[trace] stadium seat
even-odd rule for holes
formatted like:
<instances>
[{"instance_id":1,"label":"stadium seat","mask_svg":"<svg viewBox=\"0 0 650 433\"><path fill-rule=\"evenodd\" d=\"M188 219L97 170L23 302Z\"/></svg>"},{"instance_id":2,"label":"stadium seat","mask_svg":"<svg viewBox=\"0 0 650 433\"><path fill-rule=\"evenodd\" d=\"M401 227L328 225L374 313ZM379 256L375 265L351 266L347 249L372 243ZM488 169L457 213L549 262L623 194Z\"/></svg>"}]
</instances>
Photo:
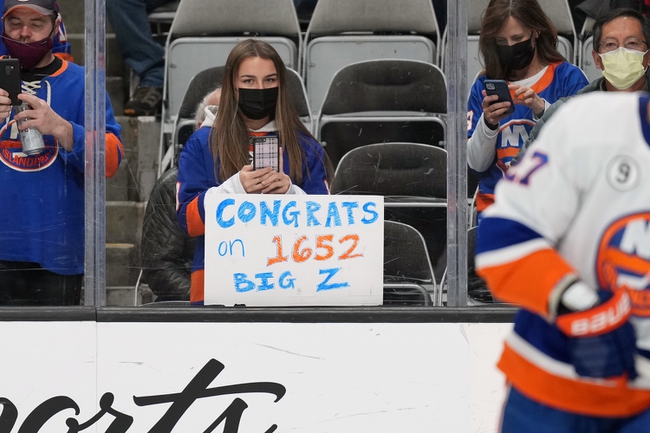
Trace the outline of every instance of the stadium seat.
<instances>
[{"instance_id":1,"label":"stadium seat","mask_svg":"<svg viewBox=\"0 0 650 433\"><path fill-rule=\"evenodd\" d=\"M356 147L367 144L392 141L421 143L439 146L444 141L447 92L445 78L438 66L425 62L410 60L369 60L348 65L339 70L331 81L322 107L316 121L316 136L322 143L332 162L335 166L344 154Z\"/></svg>"},{"instance_id":2,"label":"stadium seat","mask_svg":"<svg viewBox=\"0 0 650 433\"><path fill-rule=\"evenodd\" d=\"M380 143L358 147L345 154L337 167L331 187L331 194L371 194L384 196L385 218L411 225L421 233L425 240L430 259L434 265L435 275L443 276L446 265L446 240L447 152L443 149L424 144L414 143Z\"/></svg>"},{"instance_id":3,"label":"stadium seat","mask_svg":"<svg viewBox=\"0 0 650 433\"><path fill-rule=\"evenodd\" d=\"M179 4L181 0L170 2L156 8L149 13L147 17L151 27L154 38L163 38L167 35ZM163 41L160 43L164 43L164 39Z\"/></svg>"},{"instance_id":4,"label":"stadium seat","mask_svg":"<svg viewBox=\"0 0 650 433\"><path fill-rule=\"evenodd\" d=\"M384 221L384 262L383 269L384 291L384 300L383 304L392 306L403 305L407 306L420 305L432 305L431 292L437 300L437 287L433 271L422 235L414 227L395 221ZM434 306L440 304L434 302Z\"/></svg>"},{"instance_id":5,"label":"stadium seat","mask_svg":"<svg viewBox=\"0 0 650 433\"><path fill-rule=\"evenodd\" d=\"M592 56L593 44L593 36L589 36L582 42L581 49L580 66L590 82L598 78L602 77L602 71L596 67L595 63Z\"/></svg>"},{"instance_id":6,"label":"stadium seat","mask_svg":"<svg viewBox=\"0 0 650 433\"><path fill-rule=\"evenodd\" d=\"M475 265L475 247L476 243L477 227L471 227L467 233L467 242L468 246L467 253L467 261L468 275L467 279L468 291L468 304L472 305L491 304L495 302L485 281L476 274Z\"/></svg>"},{"instance_id":7,"label":"stadium seat","mask_svg":"<svg viewBox=\"0 0 650 433\"><path fill-rule=\"evenodd\" d=\"M319 0L315 8L305 36L304 58L302 64L302 72L312 110L318 113L330 82L336 71L348 64L371 59L410 59L433 63L437 60L435 43L439 33L438 26L431 0Z\"/></svg>"},{"instance_id":8,"label":"stadium seat","mask_svg":"<svg viewBox=\"0 0 650 433\"><path fill-rule=\"evenodd\" d=\"M162 132L164 140L166 134L171 133L171 129L190 81L197 73L209 67L224 65L229 54L233 47L242 40L255 36L270 43L278 52L288 68L298 69L299 49L301 42L300 28L292 0L278 0L271 2L267 0L184 0L178 5L165 46L165 85L163 91Z\"/></svg>"}]
</instances>

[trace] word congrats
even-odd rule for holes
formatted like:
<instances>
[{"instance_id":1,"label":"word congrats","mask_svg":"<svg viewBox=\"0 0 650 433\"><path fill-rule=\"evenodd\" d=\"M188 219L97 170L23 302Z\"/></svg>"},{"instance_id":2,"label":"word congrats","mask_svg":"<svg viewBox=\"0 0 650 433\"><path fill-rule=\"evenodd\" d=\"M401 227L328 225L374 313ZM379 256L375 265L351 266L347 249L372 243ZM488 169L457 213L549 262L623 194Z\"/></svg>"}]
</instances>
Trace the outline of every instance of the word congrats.
<instances>
[{"instance_id":1,"label":"word congrats","mask_svg":"<svg viewBox=\"0 0 650 433\"><path fill-rule=\"evenodd\" d=\"M378 305L382 303L383 291L383 197L373 196L279 195L224 195L210 189L205 198L206 231L205 256L205 304L261 306L316 305Z\"/></svg>"}]
</instances>

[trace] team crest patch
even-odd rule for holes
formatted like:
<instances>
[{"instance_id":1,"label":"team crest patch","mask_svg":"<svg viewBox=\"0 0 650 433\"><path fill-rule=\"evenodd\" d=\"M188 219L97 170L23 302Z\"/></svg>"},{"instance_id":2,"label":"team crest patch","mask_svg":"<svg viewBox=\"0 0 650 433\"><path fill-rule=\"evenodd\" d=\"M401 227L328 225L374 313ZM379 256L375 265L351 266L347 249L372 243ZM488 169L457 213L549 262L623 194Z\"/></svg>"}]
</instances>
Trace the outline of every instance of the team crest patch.
<instances>
[{"instance_id":1,"label":"team crest patch","mask_svg":"<svg viewBox=\"0 0 650 433\"><path fill-rule=\"evenodd\" d=\"M602 236L597 253L596 270L599 286L605 289L612 290L627 288L632 302L632 314L639 316L650 317L650 212L630 215L622 218L610 225Z\"/></svg>"},{"instance_id":2,"label":"team crest patch","mask_svg":"<svg viewBox=\"0 0 650 433\"><path fill-rule=\"evenodd\" d=\"M629 156L625 155L619 155L612 160L607 166L606 172L608 183L615 189L622 192L629 191L636 187L638 185L640 178L640 169L637 162Z\"/></svg>"},{"instance_id":3,"label":"team crest patch","mask_svg":"<svg viewBox=\"0 0 650 433\"><path fill-rule=\"evenodd\" d=\"M17 171L25 172L38 171L43 170L51 165L56 160L58 153L58 145L54 139L51 137L44 137L45 141L45 150L39 154L35 155L27 155L22 152L22 146L20 140L13 140L9 139L0 141L0 160L7 166Z\"/></svg>"}]
</instances>

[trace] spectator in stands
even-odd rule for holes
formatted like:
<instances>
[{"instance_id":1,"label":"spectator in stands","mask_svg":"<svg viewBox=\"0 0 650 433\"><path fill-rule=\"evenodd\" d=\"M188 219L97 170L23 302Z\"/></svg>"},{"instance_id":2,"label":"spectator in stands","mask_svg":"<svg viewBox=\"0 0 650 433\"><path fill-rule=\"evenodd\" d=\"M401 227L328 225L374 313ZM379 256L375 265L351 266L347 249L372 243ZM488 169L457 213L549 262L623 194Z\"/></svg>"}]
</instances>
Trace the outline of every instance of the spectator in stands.
<instances>
[{"instance_id":1,"label":"spectator in stands","mask_svg":"<svg viewBox=\"0 0 650 433\"><path fill-rule=\"evenodd\" d=\"M593 25L594 46L597 50L592 50L592 55L596 66L603 71L603 77L598 78L579 91L576 95L597 91L623 92L650 91L650 77L647 72L650 64L650 56L648 44L650 40L650 24L647 18L635 9L612 9L600 17ZM514 162L519 162L525 151L536 138L547 120L572 96L561 98L549 107L533 129Z\"/></svg>"},{"instance_id":2,"label":"spectator in stands","mask_svg":"<svg viewBox=\"0 0 650 433\"><path fill-rule=\"evenodd\" d=\"M188 236L179 226L176 220L176 188L178 169L174 167L167 171L158 179L151 192L145 212L142 231L141 252L143 273L142 278L156 296L156 301L168 301L189 300L191 267L197 240Z\"/></svg>"},{"instance_id":3,"label":"spectator in stands","mask_svg":"<svg viewBox=\"0 0 650 433\"><path fill-rule=\"evenodd\" d=\"M58 5L55 2L55 6L60 19L57 30L54 37L54 45L52 50L54 55L68 61L74 61L71 52L71 46L67 38L67 34ZM7 50L1 38L0 40L0 56L4 56L8 54ZM4 0L0 0L0 10L4 10ZM0 23L0 33L3 33L3 25L1 20Z\"/></svg>"},{"instance_id":4,"label":"spectator in stands","mask_svg":"<svg viewBox=\"0 0 650 433\"><path fill-rule=\"evenodd\" d=\"M199 237L192 270L191 299L192 304L203 304L204 247L205 217L203 203L206 192L212 188L219 193L250 194L268 193L289 194L328 194L326 160L324 150L299 120L289 98L285 66L275 49L262 40L248 39L235 46L228 57L222 85L221 101L214 126L210 131L202 127L189 139L180 155L178 179L178 220L181 226L190 236ZM281 139L281 171L277 172L270 167L254 170L251 164L251 137L277 134Z\"/></svg>"},{"instance_id":5,"label":"spectator in stands","mask_svg":"<svg viewBox=\"0 0 650 433\"><path fill-rule=\"evenodd\" d=\"M125 63L139 76L139 84L130 100L124 105L124 114L130 116L146 116L158 114L161 110L164 75L164 47L153 39L147 15L154 9L174 0L106 0L106 6L107 16L115 33L118 50Z\"/></svg>"},{"instance_id":6,"label":"spectator in stands","mask_svg":"<svg viewBox=\"0 0 650 433\"><path fill-rule=\"evenodd\" d=\"M209 92L206 95L198 105L195 114L196 127L197 129L204 126L212 127L219 105L221 94L221 86L216 89Z\"/></svg>"},{"instance_id":7,"label":"spectator in stands","mask_svg":"<svg viewBox=\"0 0 650 433\"><path fill-rule=\"evenodd\" d=\"M84 68L52 55L53 39L60 22L54 0L6 0L3 17L5 44L11 56L18 59L23 68L21 76L24 91L17 97L29 106L27 110L16 114L12 110L11 101L5 89L0 89L0 120L5 124L0 131L0 157L3 163L0 172L0 201L4 203L0 226L0 305L71 305L79 303L84 265L84 171L85 167L84 94ZM108 97L106 103L106 175L110 177L115 173L123 155L119 124L115 120ZM34 129L42 133L45 149L36 154L23 154L18 131Z\"/></svg>"},{"instance_id":8,"label":"spectator in stands","mask_svg":"<svg viewBox=\"0 0 650 433\"><path fill-rule=\"evenodd\" d=\"M142 233L141 251L143 272L143 282L147 283L152 291L157 296L156 301L190 300L190 277L193 257L196 246L196 239L190 237L180 228L176 219L176 189L178 169L174 167L163 174L155 184L149 198L145 212ZM201 127L209 129L214 120L214 116L219 104L220 88L208 93L198 105L196 115L197 129Z\"/></svg>"},{"instance_id":9,"label":"spectator in stands","mask_svg":"<svg viewBox=\"0 0 650 433\"><path fill-rule=\"evenodd\" d=\"M467 155L469 167L480 174L477 208L480 213L492 203L495 184L507 170L512 159L518 152L536 122L550 105L561 97L574 94L587 84L587 79L580 69L566 61L557 50L557 32L536 0L492 0L485 13L479 40L479 48L485 62L485 68L472 87L468 105L468 144ZM507 80L514 105L514 112L508 114L511 102L496 102L498 95L487 96L483 87L486 79Z\"/></svg>"}]
</instances>

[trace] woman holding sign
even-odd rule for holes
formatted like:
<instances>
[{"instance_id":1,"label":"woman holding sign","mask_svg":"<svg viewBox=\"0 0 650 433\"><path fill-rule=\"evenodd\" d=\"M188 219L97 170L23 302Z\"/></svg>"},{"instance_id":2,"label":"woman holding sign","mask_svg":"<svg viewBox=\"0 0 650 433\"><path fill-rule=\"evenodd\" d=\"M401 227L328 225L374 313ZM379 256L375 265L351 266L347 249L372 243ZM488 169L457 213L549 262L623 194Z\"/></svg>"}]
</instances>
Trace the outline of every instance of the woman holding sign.
<instances>
[{"instance_id":1,"label":"woman holding sign","mask_svg":"<svg viewBox=\"0 0 650 433\"><path fill-rule=\"evenodd\" d=\"M198 240L192 271L190 297L192 304L203 305L205 222L204 199L208 189L215 188L219 193L230 194L328 194L328 163L323 148L302 124L290 102L285 66L275 49L265 42L250 38L234 47L226 62L219 109L212 128L201 128L190 137L179 158L177 218L181 227Z\"/></svg>"}]
</instances>

